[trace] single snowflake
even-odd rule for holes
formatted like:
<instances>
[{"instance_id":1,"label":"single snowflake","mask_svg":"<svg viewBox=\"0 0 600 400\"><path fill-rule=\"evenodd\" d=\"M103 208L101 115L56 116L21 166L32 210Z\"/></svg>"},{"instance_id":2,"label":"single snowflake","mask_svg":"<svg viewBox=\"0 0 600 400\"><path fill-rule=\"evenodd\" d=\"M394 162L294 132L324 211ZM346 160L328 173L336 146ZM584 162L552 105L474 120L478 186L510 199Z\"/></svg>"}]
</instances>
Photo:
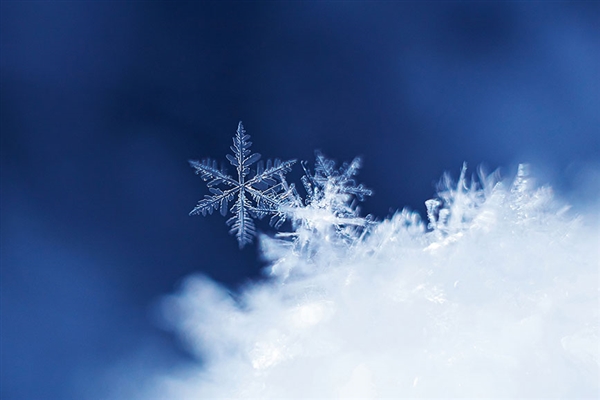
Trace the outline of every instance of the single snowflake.
<instances>
[{"instance_id":1,"label":"single snowflake","mask_svg":"<svg viewBox=\"0 0 600 400\"><path fill-rule=\"evenodd\" d=\"M228 154L226 158L237 170L237 180L229 175L225 169L219 168L216 161L208 158L201 161L190 160L189 163L207 184L212 195L206 195L190 213L190 215L207 214L212 214L213 210L219 209L222 215L226 216L229 210L233 215L227 221L227 225L231 226L230 233L235 235L241 248L250 243L256 234L256 230L253 219L272 214L271 223L278 228L286 218L284 210L291 202L296 201L297 195L293 185L288 185L285 179L285 174L290 171L296 160L281 161L277 159L267 161L266 166L259 160L261 155L257 153L251 153L250 148L252 144L249 140L251 136L246 133L240 120L231 148L233 155ZM249 166L257 162L256 170L251 170ZM234 201L233 205L229 208L230 201Z\"/></svg>"},{"instance_id":2,"label":"single snowflake","mask_svg":"<svg viewBox=\"0 0 600 400\"><path fill-rule=\"evenodd\" d=\"M359 201L364 201L365 196L370 196L374 193L362 184L357 184L354 178L357 175L362 162L358 156L349 163L343 163L341 167L337 168L334 161L325 157L321 152L316 151L315 172L312 174L305 162L301 163L306 175L302 176L302 182L307 193L306 203L314 208L325 209L330 211L338 218L354 217L358 215L355 205L352 200L355 198Z\"/></svg>"},{"instance_id":3,"label":"single snowflake","mask_svg":"<svg viewBox=\"0 0 600 400\"><path fill-rule=\"evenodd\" d=\"M305 205L294 210L296 234L303 230L309 232L313 235L322 236L331 239L330 232L335 232L335 236L342 239L352 241L358 239L362 233L366 233L366 227L371 221L371 216L361 217L356 202L364 201L365 197L373 194L372 190L356 182L355 178L361 166L361 159L357 157L349 163L344 163L338 168L333 160L326 158L321 152L315 151L316 156L314 173L310 171L305 161L301 163L305 173L301 179L306 193ZM301 224L304 229L300 229Z\"/></svg>"}]
</instances>

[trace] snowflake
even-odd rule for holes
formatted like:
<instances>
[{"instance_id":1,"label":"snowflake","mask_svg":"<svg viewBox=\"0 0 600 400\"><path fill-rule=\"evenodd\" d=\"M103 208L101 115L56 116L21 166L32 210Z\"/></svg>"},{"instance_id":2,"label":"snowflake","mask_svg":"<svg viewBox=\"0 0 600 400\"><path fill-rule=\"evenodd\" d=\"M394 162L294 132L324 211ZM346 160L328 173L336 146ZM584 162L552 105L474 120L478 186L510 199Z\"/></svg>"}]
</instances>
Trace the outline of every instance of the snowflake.
<instances>
[{"instance_id":1,"label":"snowflake","mask_svg":"<svg viewBox=\"0 0 600 400\"><path fill-rule=\"evenodd\" d=\"M361 165L361 160L358 156L349 163L344 163L337 169L334 161L325 157L321 152L317 151L315 163L314 173L310 171L305 161L301 163L305 173L301 179L306 193L306 197L302 206L287 210L293 221L295 233L280 235L278 237L291 236L302 247L306 248L307 242L315 242L316 248L322 243L320 239L330 242L340 239L345 242L352 242L358 240L367 232L367 228L371 221L371 216L360 217L356 201L363 201L366 196L371 196L373 192L362 184L357 184L355 178ZM313 238L319 238L316 243Z\"/></svg>"},{"instance_id":2,"label":"snowflake","mask_svg":"<svg viewBox=\"0 0 600 400\"><path fill-rule=\"evenodd\" d=\"M227 221L227 225L231 226L230 233L235 235L241 249L251 242L256 233L253 218L261 218L269 214L273 215L271 223L278 228L285 220L285 207L294 202L297 196L293 185L288 185L285 179L285 174L290 171L296 160L281 161L277 159L267 161L266 166L259 162L261 155L250 151L251 144L250 135L246 135L242 122L240 120L231 148L233 155L228 154L226 158L237 170L237 180L229 175L223 168L219 169L216 161L207 158L201 161L189 160L190 164L207 184L212 195L206 195L190 213L190 215L207 214L212 214L213 210L219 209L222 215L226 216L229 210L233 215ZM258 161L255 171L251 171L250 166ZM230 209L228 204L235 199Z\"/></svg>"},{"instance_id":3,"label":"snowflake","mask_svg":"<svg viewBox=\"0 0 600 400\"><path fill-rule=\"evenodd\" d=\"M315 172L311 173L305 162L301 163L306 174L302 178L302 182L307 193L306 204L313 208L323 209L329 211L337 218L349 218L356 217L358 214L355 204L352 200L355 198L362 202L366 196L370 196L374 193L362 184L357 184L354 178L361 166L361 160L358 156L350 163L343 163L339 169L335 169L335 161L328 159L320 152L316 151Z\"/></svg>"}]
</instances>

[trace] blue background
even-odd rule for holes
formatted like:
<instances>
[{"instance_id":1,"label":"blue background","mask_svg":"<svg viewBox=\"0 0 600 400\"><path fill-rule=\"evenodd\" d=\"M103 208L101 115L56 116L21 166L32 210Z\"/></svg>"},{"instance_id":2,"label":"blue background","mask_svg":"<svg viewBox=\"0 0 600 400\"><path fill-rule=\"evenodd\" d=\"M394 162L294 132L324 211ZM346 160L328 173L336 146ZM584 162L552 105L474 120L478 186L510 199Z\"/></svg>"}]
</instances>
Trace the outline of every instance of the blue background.
<instances>
[{"instance_id":1,"label":"blue background","mask_svg":"<svg viewBox=\"0 0 600 400\"><path fill-rule=\"evenodd\" d=\"M1 2L1 148L2 176L1 253L2 348L1 399L73 399L101 397L104 373L141 348L151 349L146 364L166 369L190 358L170 332L163 329L155 307L161 295L173 292L184 277L199 271L232 287L260 275L261 266L255 245L239 251L221 216L191 217L187 214L208 190L186 161L210 156L224 162L238 121L242 119L256 150L268 158L313 160L315 148L340 161L363 155L364 167L359 179L376 192L362 207L380 219L405 206L424 212L423 202L434 195L436 183L446 169L457 175L464 160L473 168L483 162L510 175L518 162L531 162L538 176L553 183L563 196L575 198L596 176L589 172L600 160L600 3L596 2L288 2L6 2ZM291 179L300 177L299 165Z\"/></svg>"}]
</instances>

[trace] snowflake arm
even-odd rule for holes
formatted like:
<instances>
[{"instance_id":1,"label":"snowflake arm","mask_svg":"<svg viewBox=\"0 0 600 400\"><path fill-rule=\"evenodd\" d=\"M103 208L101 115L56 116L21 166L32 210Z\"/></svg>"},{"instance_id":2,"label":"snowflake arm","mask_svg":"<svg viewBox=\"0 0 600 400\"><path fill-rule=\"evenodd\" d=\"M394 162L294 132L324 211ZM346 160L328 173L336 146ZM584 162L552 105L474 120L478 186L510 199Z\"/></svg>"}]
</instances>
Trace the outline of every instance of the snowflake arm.
<instances>
[{"instance_id":1,"label":"snowflake arm","mask_svg":"<svg viewBox=\"0 0 600 400\"><path fill-rule=\"evenodd\" d=\"M246 135L242 122L240 121L233 140L233 145L229 147L235 155L225 155L232 165L236 167L240 178L240 185L244 184L244 178L250 173L249 166L258 161L262 156L258 153L251 154L250 148L253 142L249 142L250 135Z\"/></svg>"},{"instance_id":2,"label":"snowflake arm","mask_svg":"<svg viewBox=\"0 0 600 400\"><path fill-rule=\"evenodd\" d=\"M277 159L273 163L269 159L265 170L261 163L258 164L256 174L253 178L247 181L247 190L256 202L257 206L254 211L259 214L277 212L282 204L280 196L280 192L284 190L285 174L290 171L296 160L285 161L283 162Z\"/></svg>"},{"instance_id":3,"label":"snowflake arm","mask_svg":"<svg viewBox=\"0 0 600 400\"><path fill-rule=\"evenodd\" d=\"M201 162L194 160L189 160L190 165L196 170L196 174L200 175L204 181L211 180L207 185L209 187L213 187L223 183L229 186L236 186L239 184L232 177L228 175L223 171L218 169L216 161L210 159L206 159Z\"/></svg>"},{"instance_id":4,"label":"snowflake arm","mask_svg":"<svg viewBox=\"0 0 600 400\"><path fill-rule=\"evenodd\" d=\"M196 174L200 175L204 181L210 180L207 185L213 196L206 195L204 200L199 201L195 208L190 213L190 215L197 215L202 214L204 217L207 213L212 214L213 209L220 209L221 215L226 216L228 208L228 203L233 197L233 193L238 185L230 176L217 168L216 161L208 159L206 159L201 162L190 160L190 165L196 170ZM235 188L224 191L215 186L222 183Z\"/></svg>"},{"instance_id":5,"label":"snowflake arm","mask_svg":"<svg viewBox=\"0 0 600 400\"><path fill-rule=\"evenodd\" d=\"M256 234L256 229L253 221L249 213L252 208L250 201L245 196L244 191L239 191L238 198L231 209L234 215L227 220L227 225L231 226L230 233L236 236L240 249L244 247L244 245L251 243L253 238Z\"/></svg>"},{"instance_id":6,"label":"snowflake arm","mask_svg":"<svg viewBox=\"0 0 600 400\"><path fill-rule=\"evenodd\" d=\"M210 188L211 193L213 193L213 196L206 195L204 199L199 201L195 207L190 213L190 215L197 215L202 214L204 217L207 213L212 214L212 210L219 209L221 214L221 215L225 216L227 214L229 201L233 198L232 190L224 192L217 188Z\"/></svg>"}]
</instances>

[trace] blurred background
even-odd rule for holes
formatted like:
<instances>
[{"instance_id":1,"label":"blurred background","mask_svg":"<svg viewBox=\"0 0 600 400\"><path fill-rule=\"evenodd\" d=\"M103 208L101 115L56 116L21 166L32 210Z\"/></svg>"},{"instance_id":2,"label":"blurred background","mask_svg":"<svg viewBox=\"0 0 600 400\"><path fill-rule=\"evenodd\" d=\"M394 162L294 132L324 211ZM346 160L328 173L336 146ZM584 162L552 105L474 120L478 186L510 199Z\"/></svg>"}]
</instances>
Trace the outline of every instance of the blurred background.
<instances>
[{"instance_id":1,"label":"blurred background","mask_svg":"<svg viewBox=\"0 0 600 400\"><path fill-rule=\"evenodd\" d=\"M239 119L262 157L313 161L316 148L340 162L361 155L365 165L358 178L376 193L362 205L362 211L382 219L404 206L422 212L444 170L457 176L464 160L473 169L481 163L510 177L519 162L530 162L539 181L552 183L559 195L574 203L597 195L600 147L600 2L11 2L1 2L1 394L2 400L102 398L113 379L137 379L126 373L129 364L143 362L148 369L168 369L190 360L187 352L162 323L156 308L161 296L175 291L184 277L200 272L232 288L261 276L262 265L255 245L240 250L220 215L189 217L188 213L208 190L186 161L210 156L224 163ZM302 175L298 164L291 180Z\"/></svg>"}]
</instances>

